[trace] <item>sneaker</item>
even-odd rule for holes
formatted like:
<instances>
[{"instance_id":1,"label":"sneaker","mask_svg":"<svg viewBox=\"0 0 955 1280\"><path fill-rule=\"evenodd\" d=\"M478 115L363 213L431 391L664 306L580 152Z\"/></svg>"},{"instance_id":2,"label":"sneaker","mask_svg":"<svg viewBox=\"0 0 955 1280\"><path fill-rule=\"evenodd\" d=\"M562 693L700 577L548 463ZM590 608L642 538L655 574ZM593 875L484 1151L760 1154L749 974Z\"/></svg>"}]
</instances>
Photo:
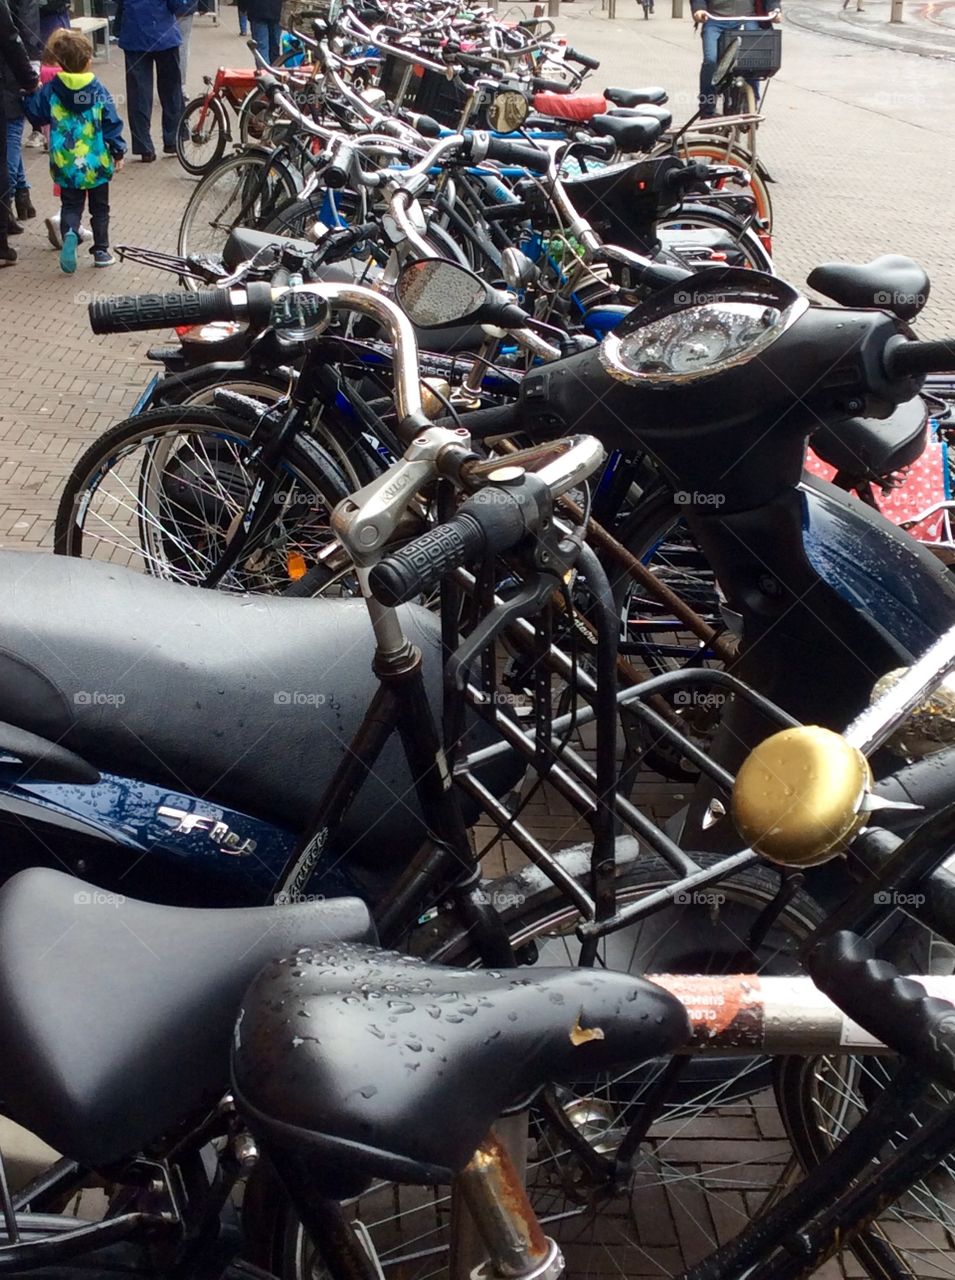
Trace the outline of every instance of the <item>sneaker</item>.
<instances>
[{"instance_id":1,"label":"sneaker","mask_svg":"<svg viewBox=\"0 0 955 1280\"><path fill-rule=\"evenodd\" d=\"M92 254L94 267L99 268L107 267L115 264L116 260L109 249L93 249Z\"/></svg>"},{"instance_id":2,"label":"sneaker","mask_svg":"<svg viewBox=\"0 0 955 1280\"><path fill-rule=\"evenodd\" d=\"M56 249L62 248L63 242L58 215L45 218L45 224L50 244Z\"/></svg>"},{"instance_id":3,"label":"sneaker","mask_svg":"<svg viewBox=\"0 0 955 1280\"><path fill-rule=\"evenodd\" d=\"M63 242L60 254L60 266L64 273L71 274L76 271L76 254L78 242L78 238L75 232L69 230L63 237Z\"/></svg>"},{"instance_id":4,"label":"sneaker","mask_svg":"<svg viewBox=\"0 0 955 1280\"><path fill-rule=\"evenodd\" d=\"M38 149L44 147L44 136L41 130L34 129L23 145L29 148Z\"/></svg>"},{"instance_id":5,"label":"sneaker","mask_svg":"<svg viewBox=\"0 0 955 1280\"><path fill-rule=\"evenodd\" d=\"M18 256L16 251L8 246L4 246L0 248L0 268L11 266L15 264Z\"/></svg>"}]
</instances>

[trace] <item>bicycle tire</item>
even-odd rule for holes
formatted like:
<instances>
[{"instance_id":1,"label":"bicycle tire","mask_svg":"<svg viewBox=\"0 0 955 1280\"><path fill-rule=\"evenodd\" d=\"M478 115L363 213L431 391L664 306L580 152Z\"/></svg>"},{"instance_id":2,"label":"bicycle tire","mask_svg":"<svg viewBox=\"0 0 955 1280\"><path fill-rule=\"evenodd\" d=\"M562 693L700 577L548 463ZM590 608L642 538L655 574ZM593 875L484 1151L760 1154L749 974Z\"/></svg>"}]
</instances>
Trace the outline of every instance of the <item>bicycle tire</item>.
<instances>
[{"instance_id":1,"label":"bicycle tire","mask_svg":"<svg viewBox=\"0 0 955 1280\"><path fill-rule=\"evenodd\" d=\"M206 106L206 95L200 95L186 104L177 127L176 151L180 164L188 174L202 177L221 160L228 140L229 128L221 103L215 97L209 102L206 116L211 125L208 129L208 138L213 144L211 153L199 162L187 152L187 145L198 145L197 133L199 127L197 118L195 125L190 126L190 115L200 116Z\"/></svg>"},{"instance_id":2,"label":"bicycle tire","mask_svg":"<svg viewBox=\"0 0 955 1280\"><path fill-rule=\"evenodd\" d=\"M789 1139L803 1172L810 1173L832 1149L827 1127L843 1123L841 1119L855 1103L864 1101L866 1074L886 1073L886 1082L897 1059L869 1059L845 1055L829 1055L807 1058L785 1057L775 1062L774 1083L777 1104ZM911 1188L896 1206L892 1206L852 1242L851 1249L872 1280L899 1280L900 1275L920 1277L955 1275L955 1261L951 1260L951 1248L932 1239L932 1235L944 1234L951 1240L951 1209L944 1224L935 1222L931 1233L919 1224L920 1211L924 1214L933 1192L927 1181ZM845 1063L831 1101L821 1100L826 1079L840 1071L838 1063ZM950 1181L949 1198L955 1204L955 1175L943 1167L939 1174ZM947 1265L928 1256L929 1250L918 1247L919 1238L934 1254L943 1250L949 1259ZM877 1088L884 1082L874 1078L868 1081L869 1088ZM951 1099L939 1097L937 1105L951 1105ZM895 1240L892 1228L900 1223ZM913 1125L919 1124L919 1117L913 1114Z\"/></svg>"},{"instance_id":3,"label":"bicycle tire","mask_svg":"<svg viewBox=\"0 0 955 1280\"><path fill-rule=\"evenodd\" d=\"M757 215L765 223L767 231L771 231L773 226L773 212L772 197L761 166L758 161L754 161L750 153L737 147L727 147L715 139L711 140L688 141L681 144L680 156L692 160L701 160L711 164L729 164L746 170L749 175L749 186L755 199Z\"/></svg>"},{"instance_id":4,"label":"bicycle tire","mask_svg":"<svg viewBox=\"0 0 955 1280\"><path fill-rule=\"evenodd\" d=\"M250 1241L250 1260L268 1269L281 1280L305 1280L305 1275L327 1275L310 1252L293 1211L266 1172L247 1200L251 1218L243 1224L246 1239ZM560 892L532 867L489 883L485 889L493 902L510 903L501 913L513 941L519 946L541 945L542 940L560 930L557 948L562 951L578 916ZM470 966L478 961L473 944L465 930L454 927L443 933L439 923L421 927L411 949L438 961ZM618 882L622 898L650 892L662 882L672 882L673 876L659 859L634 854L631 858L622 857L618 870ZM757 866L727 880L726 885L756 914L775 898L779 883L777 873ZM441 1252L411 1219L409 1246L420 1262L392 1254L383 1258L387 1274L400 1274L404 1280L423 1280L426 1275L446 1275L444 1269L427 1270L429 1248ZM790 930L793 948L823 918L815 901L800 890L787 909L785 929ZM557 855L575 877L584 880L590 851L577 849ZM432 1203L428 1197L438 1189L411 1189L421 1194L409 1197L409 1212L422 1215ZM572 1240L579 1241L582 1219L596 1206L577 1204L573 1216L567 1220ZM538 1168L531 1178L531 1193L540 1210L540 1197L550 1192L533 1181L541 1175ZM364 1211L372 1215L380 1211L374 1207L398 1189L389 1186ZM542 953L540 963L567 963L566 959ZM387 1238L387 1223L379 1220L373 1230ZM712 1087L712 1077L703 1076L699 1088L704 1092ZM617 1243L604 1237L596 1246L604 1251ZM628 1089L617 1082L617 1107ZM560 1208L552 1216L560 1239ZM688 920L686 937L695 932ZM679 1104L692 1111L691 1100ZM386 1246L376 1233L376 1246ZM442 1201L437 1201L436 1215L440 1215ZM666 1185L679 1186L679 1179Z\"/></svg>"},{"instance_id":5,"label":"bicycle tire","mask_svg":"<svg viewBox=\"0 0 955 1280\"><path fill-rule=\"evenodd\" d=\"M233 226L240 225L260 229L273 217L276 209L297 197L298 184L292 170L272 151L251 148L223 159L201 179L192 193L182 216L177 243L177 254L186 259L192 252L220 255ZM184 284L191 290L199 289L199 282L186 280ZM205 219L209 230L200 230Z\"/></svg>"},{"instance_id":6,"label":"bicycle tire","mask_svg":"<svg viewBox=\"0 0 955 1280\"><path fill-rule=\"evenodd\" d=\"M739 250L746 260L742 265L749 269L775 274L775 269L770 255L757 234L750 227L740 234L741 222L733 214L707 206L698 205L689 200L682 207L680 211L660 218L657 223L658 234L669 227L676 229L697 228L713 228L726 232L736 241ZM677 248L667 246L664 239L664 248L679 259L680 254ZM688 254L687 265L693 266L693 258Z\"/></svg>"},{"instance_id":7,"label":"bicycle tire","mask_svg":"<svg viewBox=\"0 0 955 1280\"><path fill-rule=\"evenodd\" d=\"M254 485L253 473L243 471L242 458L250 438L248 425L219 410L195 404L157 408L118 423L89 446L75 464L59 499L54 530L54 552L79 558L106 559L168 579L198 585L211 570L227 544L236 519ZM221 588L280 593L331 538L326 516L350 489L335 463L317 441L301 435L288 447L284 467L289 477L289 494L281 528L246 553L248 559L226 576ZM93 502L101 494L106 515L101 515ZM129 462L129 480L116 470ZM182 445L182 456L174 452L177 441ZM134 451L144 448L141 461Z\"/></svg>"}]
</instances>

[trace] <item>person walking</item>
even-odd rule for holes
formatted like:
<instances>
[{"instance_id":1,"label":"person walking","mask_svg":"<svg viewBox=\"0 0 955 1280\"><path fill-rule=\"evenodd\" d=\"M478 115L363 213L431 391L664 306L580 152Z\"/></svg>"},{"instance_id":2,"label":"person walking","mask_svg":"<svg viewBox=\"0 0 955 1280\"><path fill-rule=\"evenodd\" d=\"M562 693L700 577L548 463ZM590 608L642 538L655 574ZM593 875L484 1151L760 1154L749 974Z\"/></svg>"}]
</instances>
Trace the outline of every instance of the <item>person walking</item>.
<instances>
[{"instance_id":1,"label":"person walking","mask_svg":"<svg viewBox=\"0 0 955 1280\"><path fill-rule=\"evenodd\" d=\"M245 0L245 9L252 37L262 54L271 65L275 65L280 55L281 21L282 0Z\"/></svg>"},{"instance_id":2,"label":"person walking","mask_svg":"<svg viewBox=\"0 0 955 1280\"><path fill-rule=\"evenodd\" d=\"M119 119L110 94L92 72L93 46L82 33L70 30L56 32L48 45L49 54L62 69L47 84L23 100L24 112L37 127L50 126L50 168L53 179L60 189L61 206L59 226L62 237L59 265L69 275L75 271L81 219L88 200L93 236L91 250L94 267L107 267L115 263L109 248L109 185L115 171L122 166L126 148Z\"/></svg>"},{"instance_id":3,"label":"person walking","mask_svg":"<svg viewBox=\"0 0 955 1280\"><path fill-rule=\"evenodd\" d=\"M193 0L119 0L116 21L119 46L125 53L126 71L127 113L131 137L131 151L146 163L155 161L156 154L151 135L154 78L162 110L162 137L164 154L176 154L177 129L184 108L179 53L182 37L176 19L179 13L188 11Z\"/></svg>"},{"instance_id":4,"label":"person walking","mask_svg":"<svg viewBox=\"0 0 955 1280\"><path fill-rule=\"evenodd\" d=\"M0 85L2 93L14 86L26 92L31 92L37 87L38 79L5 0L0 0ZM7 135L5 128L0 130L0 267L6 267L16 262L18 253L9 246L8 237L16 226L9 207L10 192L7 159Z\"/></svg>"},{"instance_id":5,"label":"person walking","mask_svg":"<svg viewBox=\"0 0 955 1280\"><path fill-rule=\"evenodd\" d=\"M245 0L236 0L239 32L240 37L244 37L248 35L248 20L245 5Z\"/></svg>"},{"instance_id":6,"label":"person walking","mask_svg":"<svg viewBox=\"0 0 955 1280\"><path fill-rule=\"evenodd\" d=\"M716 96L713 86L713 76L719 56L720 37L723 32L754 31L760 29L763 24L750 19L766 16L778 22L781 16L779 3L774 3L768 14L764 0L694 0L692 14L694 23L701 27L703 54L700 76L700 88L699 101L701 118L710 118L716 115Z\"/></svg>"},{"instance_id":7,"label":"person walking","mask_svg":"<svg viewBox=\"0 0 955 1280\"><path fill-rule=\"evenodd\" d=\"M3 94L3 103L5 116L8 180L8 193L14 204L14 218L29 219L37 215L33 204L23 162L23 144L25 120L19 96L12 84L6 83ZM37 70L43 45L40 38L40 21L37 0L9 0L10 13L28 56Z\"/></svg>"}]
</instances>

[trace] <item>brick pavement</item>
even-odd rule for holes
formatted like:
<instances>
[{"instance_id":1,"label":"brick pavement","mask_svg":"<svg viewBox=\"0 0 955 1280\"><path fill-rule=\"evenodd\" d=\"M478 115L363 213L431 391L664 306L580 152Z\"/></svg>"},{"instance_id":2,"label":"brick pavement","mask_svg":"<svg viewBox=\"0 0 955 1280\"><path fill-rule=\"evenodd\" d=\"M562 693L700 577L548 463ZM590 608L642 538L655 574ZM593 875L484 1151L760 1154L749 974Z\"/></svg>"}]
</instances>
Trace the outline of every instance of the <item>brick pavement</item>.
<instances>
[{"instance_id":1,"label":"brick pavement","mask_svg":"<svg viewBox=\"0 0 955 1280\"><path fill-rule=\"evenodd\" d=\"M955 286L948 263L955 222L948 190L955 119L955 84L949 63L791 27L786 30L783 70L770 89L759 146L775 178L779 269L799 283L816 262L831 258L860 259L882 252L909 252L933 272L933 300L919 330L928 337L955 329ZM75 457L87 442L131 407L148 373L141 359L149 336L92 338L84 309L92 291L123 292L172 287L168 277L128 264L94 274L84 257L74 278L61 276L39 218L17 242L22 262L0 275L0 522L0 547L48 547L56 494ZM733 1233L785 1167L787 1153L773 1108L752 1106L709 1118L697 1142L670 1147L677 1175L663 1189L648 1177L633 1203L639 1234L635 1234L625 1201L603 1216L597 1251L569 1250L572 1274L612 1272L638 1278L669 1274L699 1254L706 1241ZM657 16L644 23L633 0L619 0L619 18L611 22L586 0L562 8L561 21L573 44L602 57L601 83L662 83L669 87L676 117L690 113L699 53L688 23L669 20L660 1ZM173 249L179 214L192 186L174 159L149 166L132 163L114 182L114 240ZM189 72L194 92L204 71L248 57L234 27L234 10L226 8L219 28L197 19ZM580 837L546 794L533 810L541 833L561 844ZM703 1196L686 1177L694 1170L722 1171L727 1160L741 1162L737 1184ZM41 215L53 209L45 155L28 150L27 163ZM672 789L653 781L642 784L642 799L661 811L679 802ZM838 0L798 0L799 12L821 25ZM122 55L96 69L113 91L122 93ZM830 1265L818 1273L825 1280L858 1273L852 1263Z\"/></svg>"}]
</instances>

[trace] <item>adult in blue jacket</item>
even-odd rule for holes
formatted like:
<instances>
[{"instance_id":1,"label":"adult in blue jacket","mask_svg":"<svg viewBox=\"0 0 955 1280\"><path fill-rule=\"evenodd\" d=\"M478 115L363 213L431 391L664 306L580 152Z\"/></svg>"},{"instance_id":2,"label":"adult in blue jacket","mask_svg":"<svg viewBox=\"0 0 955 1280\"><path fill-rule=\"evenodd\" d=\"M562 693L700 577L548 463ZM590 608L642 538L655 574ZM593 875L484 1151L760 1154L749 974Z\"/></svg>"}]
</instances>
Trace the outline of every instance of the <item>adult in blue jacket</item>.
<instances>
[{"instance_id":1,"label":"adult in blue jacket","mask_svg":"<svg viewBox=\"0 0 955 1280\"><path fill-rule=\"evenodd\" d=\"M151 136L154 76L162 111L163 151L175 155L177 128L184 107L179 56L181 34L176 19L179 13L190 9L192 0L119 0L116 22L119 46L124 50L126 67L127 112L131 136L131 151L146 163L157 159Z\"/></svg>"}]
</instances>

